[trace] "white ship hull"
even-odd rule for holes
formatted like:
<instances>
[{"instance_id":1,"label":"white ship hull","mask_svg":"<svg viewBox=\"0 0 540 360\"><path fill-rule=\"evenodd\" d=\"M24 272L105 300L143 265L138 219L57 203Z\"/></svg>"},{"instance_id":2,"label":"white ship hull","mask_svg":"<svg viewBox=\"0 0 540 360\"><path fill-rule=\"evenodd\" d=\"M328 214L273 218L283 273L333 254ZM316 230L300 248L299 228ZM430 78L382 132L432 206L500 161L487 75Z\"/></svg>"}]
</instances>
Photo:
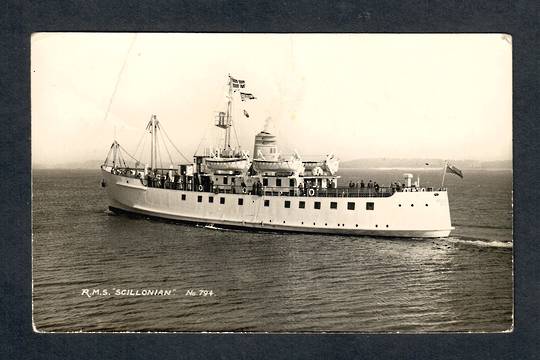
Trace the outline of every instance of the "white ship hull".
<instances>
[{"instance_id":1,"label":"white ship hull","mask_svg":"<svg viewBox=\"0 0 540 360\"><path fill-rule=\"evenodd\" d=\"M424 192L397 192L388 197L309 197L287 196L264 196L241 194L222 194L153 188L144 186L139 179L130 178L112 174L102 170L105 186L110 202L110 208L115 211L123 211L142 215L201 224L212 224L217 226L246 228L260 230L337 234L419 238L447 237L452 229L450 219L448 200L446 191ZM374 210L366 210L367 202L373 203ZM337 209L330 209L330 202L337 202ZM348 210L348 203L355 203L355 210ZM305 202L305 208L299 208L299 201ZM315 202L320 202L320 209L314 209ZM290 202L290 208L285 207L285 201ZM213 202L209 203L209 197L213 197ZM239 198L244 202L239 205ZM265 200L270 202L265 207ZM224 199L223 205L220 198Z\"/></svg>"}]
</instances>

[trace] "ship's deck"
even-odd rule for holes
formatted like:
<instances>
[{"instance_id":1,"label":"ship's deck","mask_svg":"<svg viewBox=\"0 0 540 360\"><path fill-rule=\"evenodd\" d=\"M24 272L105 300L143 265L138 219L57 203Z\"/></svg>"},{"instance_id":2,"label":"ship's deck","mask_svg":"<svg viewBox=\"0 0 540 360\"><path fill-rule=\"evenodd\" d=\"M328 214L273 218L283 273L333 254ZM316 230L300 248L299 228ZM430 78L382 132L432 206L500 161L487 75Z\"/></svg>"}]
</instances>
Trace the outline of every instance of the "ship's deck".
<instances>
[{"instance_id":1,"label":"ship's deck","mask_svg":"<svg viewBox=\"0 0 540 360\"><path fill-rule=\"evenodd\" d=\"M115 174L115 175L137 179L145 187L197 192L204 193L217 193L275 196L322 197L341 197L356 198L389 197L398 192L422 192L447 191L443 188L434 188L430 187L424 188L411 187L399 188L389 187L369 188L352 188L348 187L326 188L318 188L314 187L306 189L302 189L289 187L273 187L263 186L260 190L250 186L243 188L238 185L223 185L211 187L196 184L176 183L168 180L154 179L151 181L144 179L129 172Z\"/></svg>"}]
</instances>

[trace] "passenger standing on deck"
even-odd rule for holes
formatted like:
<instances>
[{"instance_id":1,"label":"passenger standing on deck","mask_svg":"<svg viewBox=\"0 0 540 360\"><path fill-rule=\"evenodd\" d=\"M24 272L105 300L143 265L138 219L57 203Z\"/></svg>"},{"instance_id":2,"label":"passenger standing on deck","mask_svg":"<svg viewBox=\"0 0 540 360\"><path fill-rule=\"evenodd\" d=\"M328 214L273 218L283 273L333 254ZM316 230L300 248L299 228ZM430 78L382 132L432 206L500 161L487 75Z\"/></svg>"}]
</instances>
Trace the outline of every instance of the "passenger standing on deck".
<instances>
[{"instance_id":1,"label":"passenger standing on deck","mask_svg":"<svg viewBox=\"0 0 540 360\"><path fill-rule=\"evenodd\" d=\"M370 179L367 185L367 188L370 189L373 187L372 179L371 181Z\"/></svg>"},{"instance_id":2,"label":"passenger standing on deck","mask_svg":"<svg viewBox=\"0 0 540 360\"><path fill-rule=\"evenodd\" d=\"M360 181L360 188L363 189L365 188L365 185L363 179Z\"/></svg>"}]
</instances>

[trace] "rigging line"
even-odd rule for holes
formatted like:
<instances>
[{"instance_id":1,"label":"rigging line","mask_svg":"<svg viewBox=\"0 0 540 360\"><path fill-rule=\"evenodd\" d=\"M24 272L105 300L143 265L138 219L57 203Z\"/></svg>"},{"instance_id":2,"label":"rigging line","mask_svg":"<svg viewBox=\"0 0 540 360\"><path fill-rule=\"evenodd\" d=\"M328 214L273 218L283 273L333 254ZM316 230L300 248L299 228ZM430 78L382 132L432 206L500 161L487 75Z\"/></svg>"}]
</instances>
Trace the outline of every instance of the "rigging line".
<instances>
[{"instance_id":1,"label":"rigging line","mask_svg":"<svg viewBox=\"0 0 540 360\"><path fill-rule=\"evenodd\" d=\"M140 157L138 154L138 149L135 151L133 155L138 158L142 159L144 156L144 151L146 144L147 138L146 134L147 133L143 134L142 145L140 149Z\"/></svg>"},{"instance_id":2,"label":"rigging line","mask_svg":"<svg viewBox=\"0 0 540 360\"><path fill-rule=\"evenodd\" d=\"M132 159L136 161L140 161L138 159L133 156L124 148L122 147L124 146L118 145L123 152L124 150L125 155L126 154Z\"/></svg>"},{"instance_id":3,"label":"rigging line","mask_svg":"<svg viewBox=\"0 0 540 360\"><path fill-rule=\"evenodd\" d=\"M162 161L161 156L161 150L159 144L159 142L157 138L157 132L156 135L156 139L155 144L156 148L156 152L159 159L160 168L163 169Z\"/></svg>"},{"instance_id":4,"label":"rigging line","mask_svg":"<svg viewBox=\"0 0 540 360\"><path fill-rule=\"evenodd\" d=\"M103 121L103 123L106 123L112 104L113 100L118 88L118 86L120 82L121 76L127 63L127 60L134 44L137 36L137 34L135 33L131 43L126 54L126 56L123 63L118 75L112 95L111 95ZM115 136L116 138L116 133Z\"/></svg>"},{"instance_id":5,"label":"rigging line","mask_svg":"<svg viewBox=\"0 0 540 360\"><path fill-rule=\"evenodd\" d=\"M168 154L171 165L174 163L167 146L163 137L164 136L158 133L160 135L159 139L160 138L167 153Z\"/></svg>"},{"instance_id":6,"label":"rigging line","mask_svg":"<svg viewBox=\"0 0 540 360\"><path fill-rule=\"evenodd\" d=\"M189 163L190 161L175 145L169 137L167 132L165 131L164 127L160 124L162 132L163 132L170 143L177 152Z\"/></svg>"},{"instance_id":7,"label":"rigging line","mask_svg":"<svg viewBox=\"0 0 540 360\"><path fill-rule=\"evenodd\" d=\"M137 152L141 143L146 137L145 134L146 136L146 129L145 132L144 130L140 139L134 152L134 155L137 155Z\"/></svg>"},{"instance_id":8,"label":"rigging line","mask_svg":"<svg viewBox=\"0 0 540 360\"><path fill-rule=\"evenodd\" d=\"M208 124L206 128L205 129L203 136L197 147L195 152L194 153L195 156L198 152L201 145L202 144L206 137L206 135L210 127L214 125Z\"/></svg>"},{"instance_id":9,"label":"rigging line","mask_svg":"<svg viewBox=\"0 0 540 360\"><path fill-rule=\"evenodd\" d=\"M237 145L238 148L241 148L238 138L237 131L236 132L236 127L233 127L234 132Z\"/></svg>"}]
</instances>

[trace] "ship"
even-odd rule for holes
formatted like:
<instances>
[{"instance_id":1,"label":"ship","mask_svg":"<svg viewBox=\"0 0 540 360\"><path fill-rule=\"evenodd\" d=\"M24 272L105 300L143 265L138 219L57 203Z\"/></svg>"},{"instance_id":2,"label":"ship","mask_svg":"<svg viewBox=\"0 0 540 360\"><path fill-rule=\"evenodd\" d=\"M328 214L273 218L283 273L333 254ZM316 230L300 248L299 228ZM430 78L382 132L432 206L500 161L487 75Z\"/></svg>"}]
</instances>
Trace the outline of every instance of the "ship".
<instances>
[{"instance_id":1,"label":"ship","mask_svg":"<svg viewBox=\"0 0 540 360\"><path fill-rule=\"evenodd\" d=\"M168 168L158 161L159 147L169 142L181 153L173 144L156 115L152 115L144 133L150 137L150 164L145 164L129 153L115 140L111 146L101 169L102 179L101 184L108 196L109 211L189 223L208 228L236 228L254 231L291 232L386 237L417 238L431 238L448 237L452 229L447 188L421 187L419 180L412 182L413 174L404 174L403 183L395 183L388 186L340 186L339 160L335 154L330 153L317 160L304 161L296 152L289 156L281 154L276 136L266 127L255 136L252 156L240 147L231 145L231 130L234 125L232 103L240 96L242 100L255 99L254 95L245 92L245 81L236 79L228 75L227 110L218 112L214 125L224 131L224 142L217 148L194 154L192 160L184 156L185 162L173 164L172 157ZM443 174L459 171L446 163Z\"/></svg>"}]
</instances>

